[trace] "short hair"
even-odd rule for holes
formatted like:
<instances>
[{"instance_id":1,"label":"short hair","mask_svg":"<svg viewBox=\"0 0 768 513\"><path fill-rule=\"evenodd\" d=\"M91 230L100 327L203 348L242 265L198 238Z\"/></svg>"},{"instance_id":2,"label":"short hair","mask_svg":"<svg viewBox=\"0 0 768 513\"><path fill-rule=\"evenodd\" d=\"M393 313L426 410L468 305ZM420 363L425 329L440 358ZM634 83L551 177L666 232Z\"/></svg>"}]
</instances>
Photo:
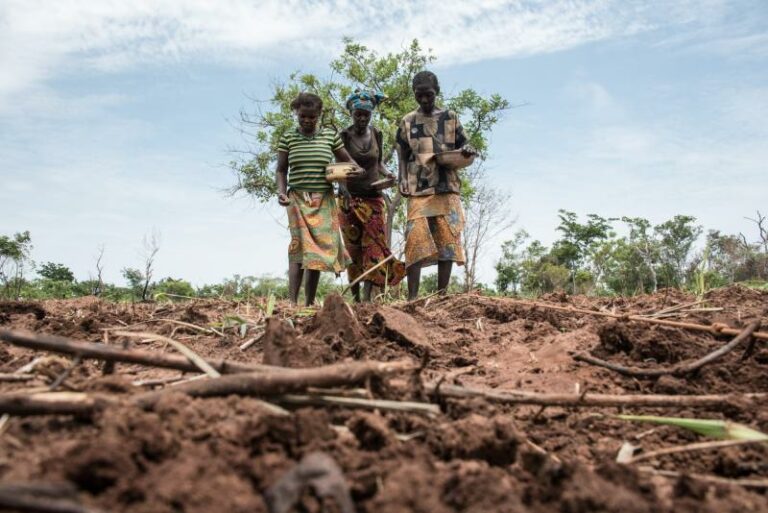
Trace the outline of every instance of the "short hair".
<instances>
[{"instance_id":1,"label":"short hair","mask_svg":"<svg viewBox=\"0 0 768 513\"><path fill-rule=\"evenodd\" d=\"M302 107L313 109L316 109L319 113L323 108L323 100L317 95L312 93L300 92L295 99L291 102L290 106L293 111L298 111Z\"/></svg>"},{"instance_id":2,"label":"short hair","mask_svg":"<svg viewBox=\"0 0 768 513\"><path fill-rule=\"evenodd\" d=\"M430 71L425 70L417 73L413 78L412 83L412 89L415 90L417 86L428 86L434 88L437 93L440 89L438 80L436 75Z\"/></svg>"}]
</instances>

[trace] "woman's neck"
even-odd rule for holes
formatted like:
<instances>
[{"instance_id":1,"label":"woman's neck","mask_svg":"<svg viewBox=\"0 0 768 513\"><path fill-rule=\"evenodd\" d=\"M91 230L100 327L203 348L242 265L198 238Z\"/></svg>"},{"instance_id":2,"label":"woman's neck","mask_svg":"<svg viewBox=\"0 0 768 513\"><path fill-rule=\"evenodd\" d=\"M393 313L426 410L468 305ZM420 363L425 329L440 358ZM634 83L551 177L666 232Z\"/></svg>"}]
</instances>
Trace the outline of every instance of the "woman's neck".
<instances>
[{"instance_id":1,"label":"woman's neck","mask_svg":"<svg viewBox=\"0 0 768 513\"><path fill-rule=\"evenodd\" d=\"M303 135L308 136L314 135L316 132L317 128L315 127L312 128L311 131L307 132L304 128L300 126L299 128L299 132Z\"/></svg>"},{"instance_id":2,"label":"woman's neck","mask_svg":"<svg viewBox=\"0 0 768 513\"><path fill-rule=\"evenodd\" d=\"M367 134L369 127L367 124L366 126L361 128L357 126L353 126L353 133L358 136L362 136L366 134Z\"/></svg>"}]
</instances>

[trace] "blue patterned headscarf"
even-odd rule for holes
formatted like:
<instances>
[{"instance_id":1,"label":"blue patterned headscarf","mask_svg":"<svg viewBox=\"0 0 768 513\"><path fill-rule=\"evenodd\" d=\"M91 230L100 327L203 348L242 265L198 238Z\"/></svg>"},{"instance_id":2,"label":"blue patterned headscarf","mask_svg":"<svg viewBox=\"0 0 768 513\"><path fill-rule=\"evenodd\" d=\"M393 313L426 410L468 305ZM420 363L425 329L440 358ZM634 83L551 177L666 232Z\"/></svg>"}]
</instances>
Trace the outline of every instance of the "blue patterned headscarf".
<instances>
[{"instance_id":1,"label":"blue patterned headscarf","mask_svg":"<svg viewBox=\"0 0 768 513\"><path fill-rule=\"evenodd\" d=\"M346 107L351 112L356 109L372 111L387 97L378 91L377 93L366 91L357 90L347 98Z\"/></svg>"}]
</instances>

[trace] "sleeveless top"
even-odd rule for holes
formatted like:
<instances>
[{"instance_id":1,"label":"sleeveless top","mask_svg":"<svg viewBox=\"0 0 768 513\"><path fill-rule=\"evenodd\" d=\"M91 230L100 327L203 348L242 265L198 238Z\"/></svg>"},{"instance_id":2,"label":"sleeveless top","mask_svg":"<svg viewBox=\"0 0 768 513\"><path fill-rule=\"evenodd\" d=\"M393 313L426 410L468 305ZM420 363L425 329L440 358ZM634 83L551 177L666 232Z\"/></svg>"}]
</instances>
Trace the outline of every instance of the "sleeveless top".
<instances>
[{"instance_id":1,"label":"sleeveless top","mask_svg":"<svg viewBox=\"0 0 768 513\"><path fill-rule=\"evenodd\" d=\"M382 156L383 138L382 133L372 126L368 126L371 132L371 137L368 144L361 147L360 143L354 140L353 127L349 127L341 132L340 135L345 147L350 155L366 172L362 176L347 180L346 186L351 195L361 197L381 197L381 192L372 188L371 184L379 179L379 170L382 160Z\"/></svg>"}]
</instances>

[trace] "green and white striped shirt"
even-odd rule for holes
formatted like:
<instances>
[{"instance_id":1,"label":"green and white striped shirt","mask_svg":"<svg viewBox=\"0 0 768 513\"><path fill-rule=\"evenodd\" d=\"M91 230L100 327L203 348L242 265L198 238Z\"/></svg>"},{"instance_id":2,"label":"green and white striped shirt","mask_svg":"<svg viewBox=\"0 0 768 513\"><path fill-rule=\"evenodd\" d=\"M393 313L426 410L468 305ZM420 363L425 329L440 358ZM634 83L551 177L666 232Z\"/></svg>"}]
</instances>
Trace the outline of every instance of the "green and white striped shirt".
<instances>
[{"instance_id":1,"label":"green and white striped shirt","mask_svg":"<svg viewBox=\"0 0 768 513\"><path fill-rule=\"evenodd\" d=\"M296 129L289 130L280 139L278 146L278 151L287 152L289 167L288 184L289 188L301 191L325 191L331 189L331 184L325 180L325 168L333 160L335 151L344 147L341 139L338 133L329 128L321 128L313 135L308 137L302 134Z\"/></svg>"}]
</instances>

